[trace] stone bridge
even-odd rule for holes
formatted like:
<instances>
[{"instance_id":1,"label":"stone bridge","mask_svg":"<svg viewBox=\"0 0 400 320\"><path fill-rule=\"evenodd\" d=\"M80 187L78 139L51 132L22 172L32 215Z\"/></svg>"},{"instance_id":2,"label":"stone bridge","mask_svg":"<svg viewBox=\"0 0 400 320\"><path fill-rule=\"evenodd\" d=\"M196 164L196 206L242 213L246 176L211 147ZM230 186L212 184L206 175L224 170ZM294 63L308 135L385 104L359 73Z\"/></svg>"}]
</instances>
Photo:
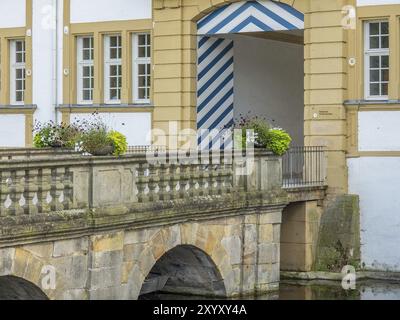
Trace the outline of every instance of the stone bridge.
<instances>
[{"instance_id":1,"label":"stone bridge","mask_svg":"<svg viewBox=\"0 0 400 320\"><path fill-rule=\"evenodd\" d=\"M67 152L0 152L0 298L59 299L137 299L141 295L162 288L166 292L225 297L260 294L278 289L280 276L280 252L282 213L289 202L314 201L324 198L324 188L319 187L300 190L282 188L282 159L267 152L259 151L252 157L244 157L241 152L225 158L208 154L185 155L187 161L177 162L174 155L148 158L143 154L128 155L120 158L104 157L87 157Z\"/></svg>"}]
</instances>

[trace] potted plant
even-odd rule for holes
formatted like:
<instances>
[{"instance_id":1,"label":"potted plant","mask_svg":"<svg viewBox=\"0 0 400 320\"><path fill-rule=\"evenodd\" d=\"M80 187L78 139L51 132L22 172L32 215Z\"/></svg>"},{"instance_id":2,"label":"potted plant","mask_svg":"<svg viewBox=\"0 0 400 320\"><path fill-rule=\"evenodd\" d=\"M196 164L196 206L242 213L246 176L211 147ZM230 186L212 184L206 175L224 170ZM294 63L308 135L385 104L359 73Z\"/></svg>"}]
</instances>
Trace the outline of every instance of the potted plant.
<instances>
[{"instance_id":1,"label":"potted plant","mask_svg":"<svg viewBox=\"0 0 400 320\"><path fill-rule=\"evenodd\" d=\"M45 123L36 122L34 129L34 146L37 148L74 148L76 143L79 138L80 134L80 130L76 125L72 124L68 125L63 123L59 124L54 123L53 120Z\"/></svg>"},{"instance_id":2,"label":"potted plant","mask_svg":"<svg viewBox=\"0 0 400 320\"><path fill-rule=\"evenodd\" d=\"M267 149L280 156L284 155L289 150L292 139L289 134L284 130L280 128L271 128L269 122L265 119L255 116L256 117L241 116L235 123L233 129L243 130L241 136L235 136L237 146L238 143L243 148L247 148L249 141L249 132L253 132L255 136L251 139L254 143L254 147L260 149Z\"/></svg>"},{"instance_id":3,"label":"potted plant","mask_svg":"<svg viewBox=\"0 0 400 320\"><path fill-rule=\"evenodd\" d=\"M109 130L107 126L101 118L95 118L91 121L85 120L80 124L81 132L80 140L79 144L82 151L89 153L95 156L103 156L112 155L119 156L123 154L127 151L127 144L126 137L122 134L114 130ZM92 115L96 116L97 112Z\"/></svg>"}]
</instances>

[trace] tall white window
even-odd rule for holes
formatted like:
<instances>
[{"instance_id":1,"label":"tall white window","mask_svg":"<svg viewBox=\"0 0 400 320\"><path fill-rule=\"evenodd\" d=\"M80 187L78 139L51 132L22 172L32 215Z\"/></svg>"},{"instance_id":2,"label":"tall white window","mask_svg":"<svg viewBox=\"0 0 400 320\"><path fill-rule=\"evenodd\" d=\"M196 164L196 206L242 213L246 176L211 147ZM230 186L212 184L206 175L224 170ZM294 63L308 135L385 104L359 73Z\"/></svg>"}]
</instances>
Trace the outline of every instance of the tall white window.
<instances>
[{"instance_id":1,"label":"tall white window","mask_svg":"<svg viewBox=\"0 0 400 320\"><path fill-rule=\"evenodd\" d=\"M133 34L133 51L133 97L135 103L150 103L151 81L151 38L149 33L144 33L142 34Z\"/></svg>"},{"instance_id":2,"label":"tall white window","mask_svg":"<svg viewBox=\"0 0 400 320\"><path fill-rule=\"evenodd\" d=\"M93 104L94 78L94 42L93 37L86 36L84 37L79 37L77 40L77 46L78 50L77 55L77 61L78 65L77 76L78 77L77 82L78 103L83 104Z\"/></svg>"},{"instance_id":3,"label":"tall white window","mask_svg":"<svg viewBox=\"0 0 400 320\"><path fill-rule=\"evenodd\" d=\"M18 105L24 104L25 95L26 63L25 40L11 40L10 43L10 98L11 104Z\"/></svg>"},{"instance_id":4,"label":"tall white window","mask_svg":"<svg viewBox=\"0 0 400 320\"><path fill-rule=\"evenodd\" d=\"M375 100L384 100L388 99L389 69L389 25L388 21L371 21L365 23L365 95L366 99Z\"/></svg>"},{"instance_id":5,"label":"tall white window","mask_svg":"<svg viewBox=\"0 0 400 320\"><path fill-rule=\"evenodd\" d=\"M104 56L105 65L104 63L104 75L105 79L104 83L105 93L105 103L110 104L117 104L121 103L122 75L122 40L120 35L109 35L104 38L105 45Z\"/></svg>"}]
</instances>

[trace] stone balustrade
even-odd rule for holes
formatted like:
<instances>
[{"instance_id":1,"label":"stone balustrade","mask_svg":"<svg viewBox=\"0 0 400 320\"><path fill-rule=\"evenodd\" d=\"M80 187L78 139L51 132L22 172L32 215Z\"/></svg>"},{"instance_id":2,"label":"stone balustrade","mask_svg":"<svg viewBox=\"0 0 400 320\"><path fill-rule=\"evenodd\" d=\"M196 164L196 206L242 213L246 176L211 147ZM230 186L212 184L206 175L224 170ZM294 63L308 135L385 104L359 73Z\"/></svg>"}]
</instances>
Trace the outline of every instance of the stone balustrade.
<instances>
[{"instance_id":1,"label":"stone balustrade","mask_svg":"<svg viewBox=\"0 0 400 320\"><path fill-rule=\"evenodd\" d=\"M170 154L148 157L144 154L134 154L121 157L93 157L71 153L59 154L54 157L39 155L24 158L20 152L18 159L0 160L0 243L3 236L11 238L17 234L35 234L39 237L44 232L67 232L72 228L89 228L94 224L107 226L125 218L132 222L148 223L149 221L176 218L182 215L209 215L228 210L237 210L276 203L285 203L288 197L282 187L281 158L264 151L260 151L247 158L240 153L224 156L209 154L179 155L185 159L177 161L178 155ZM46 224L49 220L51 225Z\"/></svg>"}]
</instances>

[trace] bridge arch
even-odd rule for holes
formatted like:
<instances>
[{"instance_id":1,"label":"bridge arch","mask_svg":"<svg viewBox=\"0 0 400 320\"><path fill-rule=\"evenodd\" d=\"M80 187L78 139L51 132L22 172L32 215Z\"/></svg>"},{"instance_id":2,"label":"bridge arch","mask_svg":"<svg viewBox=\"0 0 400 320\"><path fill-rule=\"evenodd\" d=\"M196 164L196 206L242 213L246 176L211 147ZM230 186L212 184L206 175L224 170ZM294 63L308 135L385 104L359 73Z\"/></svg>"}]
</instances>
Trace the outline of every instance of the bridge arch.
<instances>
[{"instance_id":1,"label":"bridge arch","mask_svg":"<svg viewBox=\"0 0 400 320\"><path fill-rule=\"evenodd\" d=\"M44 292L35 284L22 278L13 276L2 276L0 279L0 300L48 300L48 298Z\"/></svg>"},{"instance_id":2,"label":"bridge arch","mask_svg":"<svg viewBox=\"0 0 400 320\"><path fill-rule=\"evenodd\" d=\"M194 246L184 245L179 245L165 253L155 264L146 278L143 284L140 292L140 296L153 292L160 291L167 293L196 295L203 296L226 297L226 290L224 281L218 268L209 255L202 250Z\"/></svg>"},{"instance_id":3,"label":"bridge arch","mask_svg":"<svg viewBox=\"0 0 400 320\"><path fill-rule=\"evenodd\" d=\"M224 219L210 224L193 222L159 228L147 231L144 242L140 245L141 249L136 260L132 261L133 265L128 274L126 298L135 300L139 297L144 282L153 269L163 265L163 270L170 269L167 265L171 260L171 256L187 263L189 259L199 262L191 264L197 267L197 274L205 275L199 266L203 265L210 273L203 278L214 283L215 287L211 292L210 288L197 293L213 296L223 296L227 297L238 296L240 292L241 244L240 238L241 232L241 225L229 226ZM136 232L135 237L139 237Z\"/></svg>"}]
</instances>

